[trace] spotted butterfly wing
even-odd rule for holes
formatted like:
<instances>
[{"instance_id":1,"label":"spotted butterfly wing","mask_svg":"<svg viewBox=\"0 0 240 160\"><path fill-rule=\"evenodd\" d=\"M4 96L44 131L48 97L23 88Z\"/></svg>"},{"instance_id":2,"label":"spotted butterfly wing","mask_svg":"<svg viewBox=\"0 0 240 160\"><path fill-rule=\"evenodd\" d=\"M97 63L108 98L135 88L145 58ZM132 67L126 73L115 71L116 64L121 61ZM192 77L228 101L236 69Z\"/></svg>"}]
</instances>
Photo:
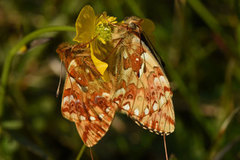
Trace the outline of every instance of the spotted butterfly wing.
<instances>
[{"instance_id":1,"label":"spotted butterfly wing","mask_svg":"<svg viewBox=\"0 0 240 160\"><path fill-rule=\"evenodd\" d=\"M94 65L90 56L90 52L89 48L84 45L79 44L75 45L69 45L65 43L60 45L57 50L57 52L64 63L66 68L67 72L62 99L61 110L63 116L71 121L75 122L77 129L79 134L86 146L91 147L97 143L105 134L108 130L114 116L116 110L113 106L111 102L112 92L112 83L103 81L100 74Z\"/></svg>"},{"instance_id":2,"label":"spotted butterfly wing","mask_svg":"<svg viewBox=\"0 0 240 160\"><path fill-rule=\"evenodd\" d=\"M149 48L141 39L141 31L139 25L141 21L138 17L129 17L121 27L116 27L113 37L116 41L115 43L117 60L115 74L117 77L117 82L116 91L113 97L114 104L124 112L134 119L137 123L147 129L158 134L168 134L174 131L175 118L172 100L172 94L168 80L162 68Z\"/></svg>"}]
</instances>

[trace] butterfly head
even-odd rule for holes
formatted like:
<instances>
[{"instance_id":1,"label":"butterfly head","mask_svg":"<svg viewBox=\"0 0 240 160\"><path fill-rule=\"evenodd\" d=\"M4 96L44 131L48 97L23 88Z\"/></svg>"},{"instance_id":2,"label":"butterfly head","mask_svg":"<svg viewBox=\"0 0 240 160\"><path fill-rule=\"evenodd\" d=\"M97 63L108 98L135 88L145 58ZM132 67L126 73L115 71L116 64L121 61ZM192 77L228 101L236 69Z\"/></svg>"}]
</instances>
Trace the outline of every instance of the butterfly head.
<instances>
[{"instance_id":1,"label":"butterfly head","mask_svg":"<svg viewBox=\"0 0 240 160\"><path fill-rule=\"evenodd\" d=\"M79 44L71 45L67 43L63 43L59 45L56 51L58 53L61 60L62 61L64 62L66 66L68 66L70 62L74 59L79 56L88 56L86 55L90 56L90 51L88 46L87 48L87 44Z\"/></svg>"},{"instance_id":2,"label":"butterfly head","mask_svg":"<svg viewBox=\"0 0 240 160\"><path fill-rule=\"evenodd\" d=\"M127 17L124 21L125 24L127 24L128 29L134 32L140 32L141 28L141 24L143 21L143 19L141 19L135 16L131 16L133 17Z\"/></svg>"}]
</instances>

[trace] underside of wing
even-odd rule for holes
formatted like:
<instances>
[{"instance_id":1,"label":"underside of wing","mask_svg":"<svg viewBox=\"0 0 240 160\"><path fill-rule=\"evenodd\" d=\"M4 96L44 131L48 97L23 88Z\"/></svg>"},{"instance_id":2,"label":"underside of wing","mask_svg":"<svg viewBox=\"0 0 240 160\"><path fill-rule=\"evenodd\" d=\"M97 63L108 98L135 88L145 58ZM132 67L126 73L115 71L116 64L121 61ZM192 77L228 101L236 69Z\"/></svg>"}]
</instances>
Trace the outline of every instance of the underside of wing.
<instances>
[{"instance_id":1,"label":"underside of wing","mask_svg":"<svg viewBox=\"0 0 240 160\"><path fill-rule=\"evenodd\" d=\"M173 132L174 128L175 118L172 101L172 94L168 80L161 67L157 61L152 54L148 47L142 42L138 36L131 34L122 40L122 43L117 51L117 53L119 56L117 60L116 73L114 74L118 75L116 92L115 92L113 100L114 104L119 108L125 113L135 120L137 124L141 125L144 128L149 130L158 134L168 134Z\"/></svg>"},{"instance_id":2,"label":"underside of wing","mask_svg":"<svg viewBox=\"0 0 240 160\"><path fill-rule=\"evenodd\" d=\"M114 116L116 110L113 106L111 102L112 92L111 94L112 87L111 83L103 81L100 74L95 67L90 57L87 57L79 55L72 59L67 69L68 70L63 92L61 109L63 116L71 121L75 122L77 129L79 134L86 146L91 147L97 143L105 134L109 128Z\"/></svg>"}]
</instances>

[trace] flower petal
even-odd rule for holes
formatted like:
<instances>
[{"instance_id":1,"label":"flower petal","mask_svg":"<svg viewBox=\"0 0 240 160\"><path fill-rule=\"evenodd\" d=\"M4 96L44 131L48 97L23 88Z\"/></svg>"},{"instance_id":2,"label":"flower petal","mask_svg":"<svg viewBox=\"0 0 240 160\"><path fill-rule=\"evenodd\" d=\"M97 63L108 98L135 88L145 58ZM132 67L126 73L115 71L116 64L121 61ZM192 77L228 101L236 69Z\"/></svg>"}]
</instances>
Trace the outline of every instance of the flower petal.
<instances>
[{"instance_id":1,"label":"flower petal","mask_svg":"<svg viewBox=\"0 0 240 160\"><path fill-rule=\"evenodd\" d=\"M90 47L91 53L91 57L93 61L93 62L97 69L100 73L102 75L104 75L104 73L106 70L108 66L108 64L104 62L103 62L96 57L95 56L92 48L92 44Z\"/></svg>"},{"instance_id":2,"label":"flower petal","mask_svg":"<svg viewBox=\"0 0 240 160\"><path fill-rule=\"evenodd\" d=\"M96 18L95 13L93 9L90 5L86 5L80 12L76 21L76 25L75 23L76 29L76 35L73 40L76 41L80 43L87 43L91 41L94 35L95 29Z\"/></svg>"}]
</instances>

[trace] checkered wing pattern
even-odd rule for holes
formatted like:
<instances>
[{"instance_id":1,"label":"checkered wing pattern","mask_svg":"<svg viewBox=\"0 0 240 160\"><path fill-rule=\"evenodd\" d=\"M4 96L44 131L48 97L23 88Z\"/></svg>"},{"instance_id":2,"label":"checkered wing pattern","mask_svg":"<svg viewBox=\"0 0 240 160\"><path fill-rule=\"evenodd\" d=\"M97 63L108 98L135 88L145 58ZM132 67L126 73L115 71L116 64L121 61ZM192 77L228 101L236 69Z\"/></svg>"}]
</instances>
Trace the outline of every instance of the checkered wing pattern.
<instances>
[{"instance_id":1,"label":"checkered wing pattern","mask_svg":"<svg viewBox=\"0 0 240 160\"><path fill-rule=\"evenodd\" d=\"M131 17L125 21L125 26L120 27L114 31L117 33L115 38L117 41L115 42L117 51L116 50L117 59L116 66L115 75L117 75L117 84L116 91L113 97L114 105L119 108L125 113L135 120L135 122L144 128L149 130L158 134L168 134L174 132L175 117L173 108L172 97L172 93L170 89L170 85L168 80L161 66L149 48L141 39L141 31L139 26L138 26L140 19L135 17ZM126 28L124 32L124 27Z\"/></svg>"},{"instance_id":2,"label":"checkered wing pattern","mask_svg":"<svg viewBox=\"0 0 240 160\"><path fill-rule=\"evenodd\" d=\"M91 147L97 143L105 134L107 132L112 121L116 110L113 106L111 102L112 92L112 84L108 82L103 81L100 74L94 65L90 56L90 49L83 45L73 45L63 44L58 47L57 52L64 63L67 73L62 98L62 102L61 107L62 115L67 119L74 122L77 128L78 132L86 146Z\"/></svg>"}]
</instances>

